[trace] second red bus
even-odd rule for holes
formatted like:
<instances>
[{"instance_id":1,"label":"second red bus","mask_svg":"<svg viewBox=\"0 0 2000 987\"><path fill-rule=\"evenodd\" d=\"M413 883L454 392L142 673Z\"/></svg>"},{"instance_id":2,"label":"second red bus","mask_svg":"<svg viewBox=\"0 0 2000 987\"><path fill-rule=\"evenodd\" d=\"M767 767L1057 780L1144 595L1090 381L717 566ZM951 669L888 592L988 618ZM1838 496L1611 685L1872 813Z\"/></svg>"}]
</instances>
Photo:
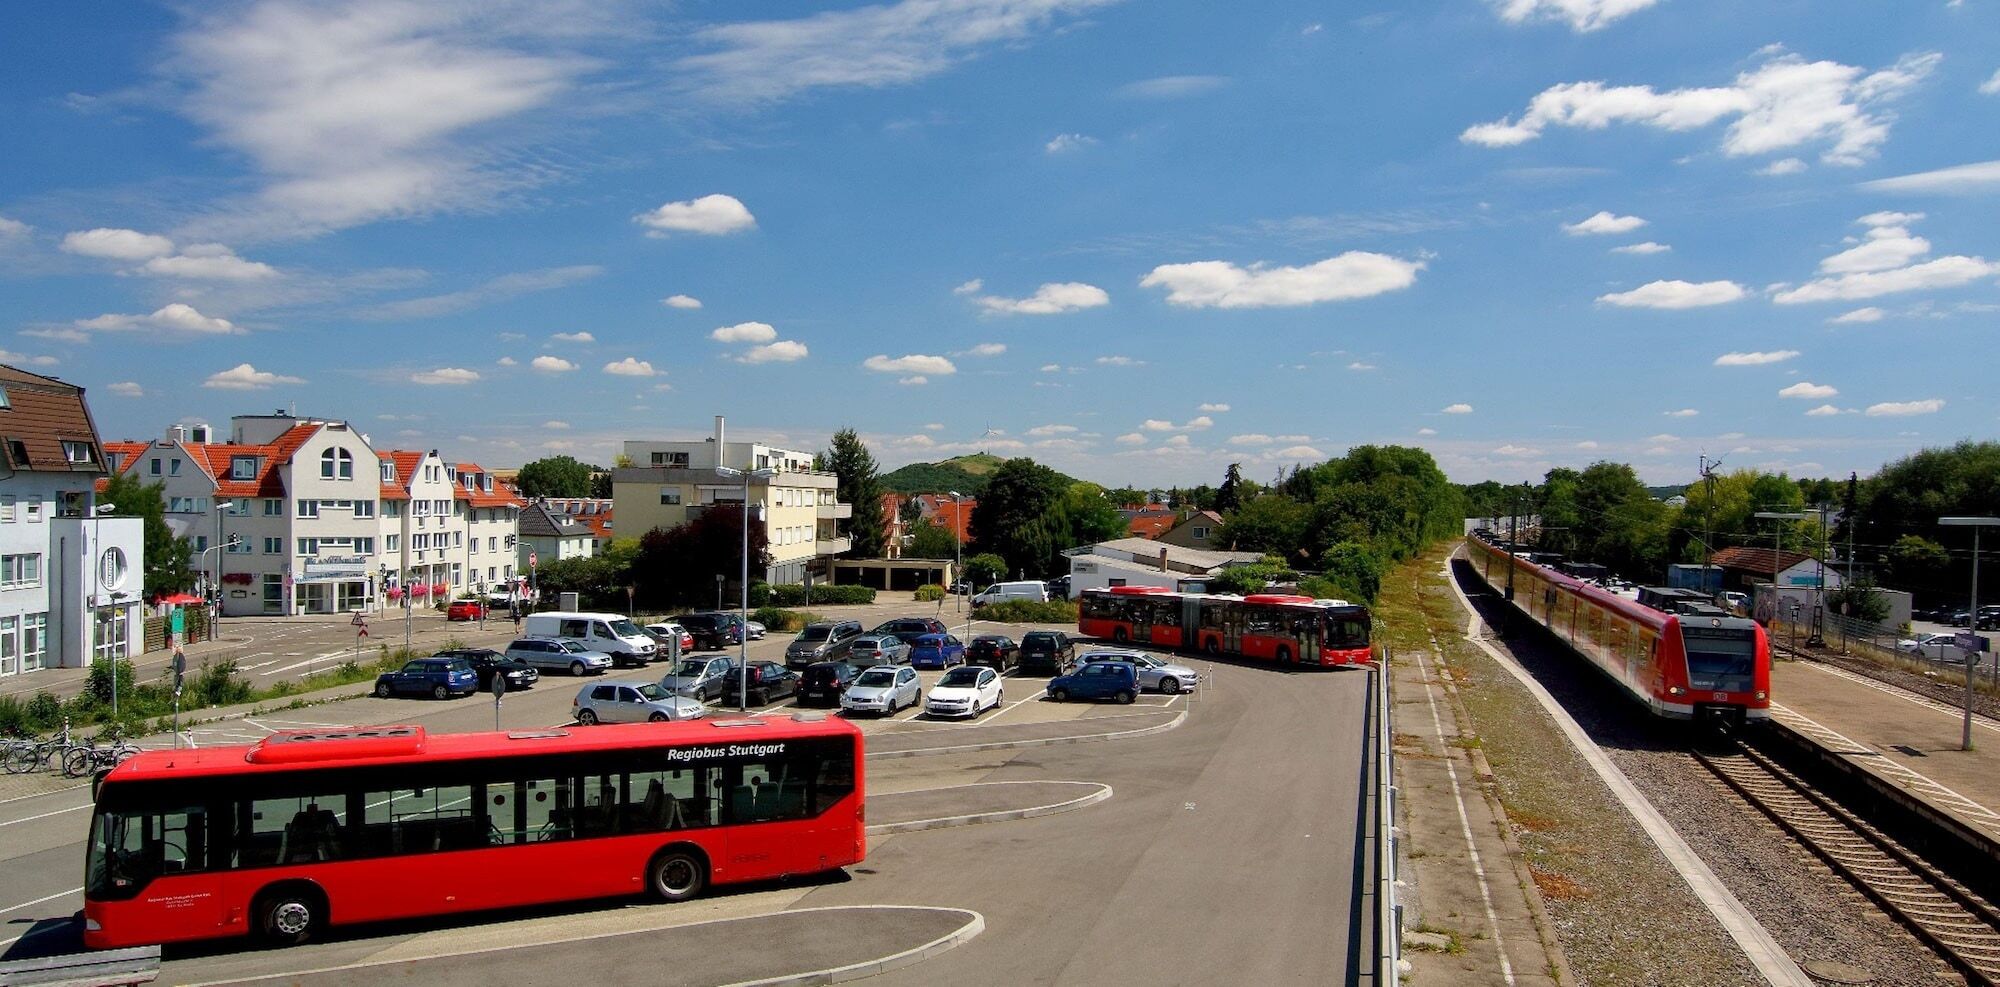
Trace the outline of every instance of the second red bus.
<instances>
[{"instance_id":1,"label":"second red bus","mask_svg":"<svg viewBox=\"0 0 2000 987\"><path fill-rule=\"evenodd\" d=\"M1321 604L1306 596L1257 594L1241 597L1177 592L1162 587L1122 586L1101 590L1087 590L1079 595L1079 633L1086 636L1222 655L1234 655L1279 663L1330 667L1371 661L1370 618L1365 606Z\"/></svg>"}]
</instances>

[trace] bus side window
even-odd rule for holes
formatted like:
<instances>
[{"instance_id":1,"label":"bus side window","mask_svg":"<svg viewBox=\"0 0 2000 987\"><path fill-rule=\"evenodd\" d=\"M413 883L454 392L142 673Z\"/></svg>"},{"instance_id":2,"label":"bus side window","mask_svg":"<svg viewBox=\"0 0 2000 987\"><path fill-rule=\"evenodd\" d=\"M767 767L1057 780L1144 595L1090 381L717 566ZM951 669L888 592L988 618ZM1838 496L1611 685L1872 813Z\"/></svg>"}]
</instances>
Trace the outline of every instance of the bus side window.
<instances>
[{"instance_id":1,"label":"bus side window","mask_svg":"<svg viewBox=\"0 0 2000 987\"><path fill-rule=\"evenodd\" d=\"M713 825L712 810L708 799L696 797L701 789L696 769L634 771L627 777L627 794L624 809L624 832L652 832Z\"/></svg>"},{"instance_id":2,"label":"bus side window","mask_svg":"<svg viewBox=\"0 0 2000 987\"><path fill-rule=\"evenodd\" d=\"M569 778L538 778L519 782L515 786L520 805L520 830L516 835L516 842L530 843L566 840L572 837L572 815L569 804Z\"/></svg>"},{"instance_id":3,"label":"bus side window","mask_svg":"<svg viewBox=\"0 0 2000 987\"><path fill-rule=\"evenodd\" d=\"M851 746L843 741L837 746L827 745L820 752L814 789L812 815L819 815L831 810L835 804L854 791L854 760Z\"/></svg>"}]
</instances>

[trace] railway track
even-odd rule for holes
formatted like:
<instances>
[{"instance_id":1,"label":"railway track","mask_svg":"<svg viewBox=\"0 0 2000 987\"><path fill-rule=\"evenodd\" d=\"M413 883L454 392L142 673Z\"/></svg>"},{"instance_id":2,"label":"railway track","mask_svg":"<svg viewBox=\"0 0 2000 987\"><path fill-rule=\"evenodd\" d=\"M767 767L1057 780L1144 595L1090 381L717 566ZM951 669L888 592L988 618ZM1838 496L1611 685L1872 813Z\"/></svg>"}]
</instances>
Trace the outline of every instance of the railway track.
<instances>
[{"instance_id":1,"label":"railway track","mask_svg":"<svg viewBox=\"0 0 2000 987\"><path fill-rule=\"evenodd\" d=\"M1726 736L1708 749L1695 749L1694 756L1726 785L1828 865L1975 984L2000 985L2000 911L1799 776L1735 736Z\"/></svg>"}]
</instances>

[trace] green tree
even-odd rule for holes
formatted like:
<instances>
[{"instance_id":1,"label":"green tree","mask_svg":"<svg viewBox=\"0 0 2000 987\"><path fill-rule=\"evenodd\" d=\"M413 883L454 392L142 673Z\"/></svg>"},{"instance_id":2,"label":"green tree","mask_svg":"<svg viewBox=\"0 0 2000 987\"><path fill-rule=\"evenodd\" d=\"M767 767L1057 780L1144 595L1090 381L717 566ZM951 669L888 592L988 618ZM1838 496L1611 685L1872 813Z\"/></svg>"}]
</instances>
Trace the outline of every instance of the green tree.
<instances>
[{"instance_id":1,"label":"green tree","mask_svg":"<svg viewBox=\"0 0 2000 987\"><path fill-rule=\"evenodd\" d=\"M1227 514L1239 509L1242 480L1240 463L1230 463L1226 468L1224 481L1215 493L1213 509L1222 514Z\"/></svg>"},{"instance_id":2,"label":"green tree","mask_svg":"<svg viewBox=\"0 0 2000 987\"><path fill-rule=\"evenodd\" d=\"M612 497L614 488L612 474L607 471L598 471L591 473L588 484L590 497L600 499L608 499Z\"/></svg>"},{"instance_id":3,"label":"green tree","mask_svg":"<svg viewBox=\"0 0 2000 987\"><path fill-rule=\"evenodd\" d=\"M1372 602L1379 593L1384 567L1380 559L1364 545L1358 542L1347 541L1339 543L1327 549L1320 557L1321 576L1346 591L1345 596Z\"/></svg>"},{"instance_id":4,"label":"green tree","mask_svg":"<svg viewBox=\"0 0 2000 987\"><path fill-rule=\"evenodd\" d=\"M920 519L910 523L908 530L910 541L904 552L906 557L919 559L948 560L959 557L963 550L958 538L951 529L928 520Z\"/></svg>"},{"instance_id":5,"label":"green tree","mask_svg":"<svg viewBox=\"0 0 2000 987\"><path fill-rule=\"evenodd\" d=\"M520 470L517 477L517 486L524 497L541 497L579 498L592 496L592 478L595 468L566 455L540 459L526 463Z\"/></svg>"},{"instance_id":6,"label":"green tree","mask_svg":"<svg viewBox=\"0 0 2000 987\"><path fill-rule=\"evenodd\" d=\"M1310 507L1282 494L1268 493L1244 503L1237 511L1227 517L1217 537L1218 542L1230 551L1268 552L1287 555L1296 551L1303 542L1310 515Z\"/></svg>"},{"instance_id":7,"label":"green tree","mask_svg":"<svg viewBox=\"0 0 2000 987\"><path fill-rule=\"evenodd\" d=\"M743 514L741 504L722 503L711 506L686 523L671 529L654 529L641 536L629 577L644 604L662 608L685 604L702 604L713 601L718 574L733 598L738 593L743 563ZM749 525L750 578L755 583L772 564L765 525Z\"/></svg>"},{"instance_id":8,"label":"green tree","mask_svg":"<svg viewBox=\"0 0 2000 987\"><path fill-rule=\"evenodd\" d=\"M981 553L965 560L964 567L964 577L975 587L982 587L1004 579L1008 573L1005 560L996 554L988 553Z\"/></svg>"},{"instance_id":9,"label":"green tree","mask_svg":"<svg viewBox=\"0 0 2000 987\"><path fill-rule=\"evenodd\" d=\"M143 594L150 598L185 590L193 586L194 578L191 566L192 546L187 538L174 536L164 519L163 483L147 484L133 476L115 473L107 482L106 490L100 495L101 502L112 505L116 516L142 518L144 550Z\"/></svg>"},{"instance_id":10,"label":"green tree","mask_svg":"<svg viewBox=\"0 0 2000 987\"><path fill-rule=\"evenodd\" d=\"M885 553L886 533L880 503L884 490L878 477L876 461L853 428L843 428L834 434L830 448L819 455L826 468L837 475L837 496L839 501L853 506L852 517L839 523L840 532L852 539L852 555L864 558L879 558Z\"/></svg>"},{"instance_id":11,"label":"green tree","mask_svg":"<svg viewBox=\"0 0 2000 987\"><path fill-rule=\"evenodd\" d=\"M1946 550L1950 563L1918 579L1915 572L1897 574L1898 587L1929 597L1958 598L1969 583L1973 532L1969 527L1939 527L1937 519L1946 516L2000 516L2000 441L1964 441L1951 446L1926 449L1888 464L1861 485L1857 523L1861 532L1873 533L1872 541L1896 540L1889 548L1891 553L1905 535L1919 535ZM1992 531L1987 531L1986 548L1993 546Z\"/></svg>"},{"instance_id":12,"label":"green tree","mask_svg":"<svg viewBox=\"0 0 2000 987\"><path fill-rule=\"evenodd\" d=\"M1108 489L1105 495L1115 508L1138 507L1148 505L1151 501L1149 492L1135 488L1127 487Z\"/></svg>"},{"instance_id":13,"label":"green tree","mask_svg":"<svg viewBox=\"0 0 2000 987\"><path fill-rule=\"evenodd\" d=\"M1827 606L1834 612L1872 624L1881 623L1889 617L1890 605L1887 597L1865 582L1857 582L1827 592Z\"/></svg>"},{"instance_id":14,"label":"green tree","mask_svg":"<svg viewBox=\"0 0 2000 987\"><path fill-rule=\"evenodd\" d=\"M970 519L971 537L981 551L996 554L1006 561L1009 572L1024 572L1038 577L1048 571L1052 559L1059 558L1061 549L1070 547L1070 520L1064 504L1070 481L1054 470L1024 457L1006 461L992 473Z\"/></svg>"},{"instance_id":15,"label":"green tree","mask_svg":"<svg viewBox=\"0 0 2000 987\"><path fill-rule=\"evenodd\" d=\"M1928 586L1934 584L1950 565L1950 556L1944 546L1918 535L1903 535L1889 548L1884 561L1885 574L1890 581L1899 586Z\"/></svg>"},{"instance_id":16,"label":"green tree","mask_svg":"<svg viewBox=\"0 0 2000 987\"><path fill-rule=\"evenodd\" d=\"M1578 545L1583 542L1587 529L1596 527L1586 520L1580 500L1581 475L1575 470L1559 467L1548 471L1536 496L1535 512L1539 515L1541 524L1538 546L1546 550L1571 555L1576 554Z\"/></svg>"}]
</instances>

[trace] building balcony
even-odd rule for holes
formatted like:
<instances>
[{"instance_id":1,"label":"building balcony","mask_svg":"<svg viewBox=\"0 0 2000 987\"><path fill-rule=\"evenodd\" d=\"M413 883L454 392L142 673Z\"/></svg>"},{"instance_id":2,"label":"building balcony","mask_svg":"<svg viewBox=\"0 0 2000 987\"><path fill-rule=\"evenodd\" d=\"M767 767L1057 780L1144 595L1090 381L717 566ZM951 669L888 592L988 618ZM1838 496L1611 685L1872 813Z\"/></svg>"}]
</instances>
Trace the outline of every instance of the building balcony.
<instances>
[{"instance_id":1,"label":"building balcony","mask_svg":"<svg viewBox=\"0 0 2000 987\"><path fill-rule=\"evenodd\" d=\"M825 538L818 539L815 544L816 555L825 556L837 555L849 551L851 547L851 539L843 536L829 539Z\"/></svg>"},{"instance_id":2,"label":"building balcony","mask_svg":"<svg viewBox=\"0 0 2000 987\"><path fill-rule=\"evenodd\" d=\"M851 518L853 514L852 504L840 503L835 504L821 504L816 506L816 519L821 520L842 520Z\"/></svg>"}]
</instances>

